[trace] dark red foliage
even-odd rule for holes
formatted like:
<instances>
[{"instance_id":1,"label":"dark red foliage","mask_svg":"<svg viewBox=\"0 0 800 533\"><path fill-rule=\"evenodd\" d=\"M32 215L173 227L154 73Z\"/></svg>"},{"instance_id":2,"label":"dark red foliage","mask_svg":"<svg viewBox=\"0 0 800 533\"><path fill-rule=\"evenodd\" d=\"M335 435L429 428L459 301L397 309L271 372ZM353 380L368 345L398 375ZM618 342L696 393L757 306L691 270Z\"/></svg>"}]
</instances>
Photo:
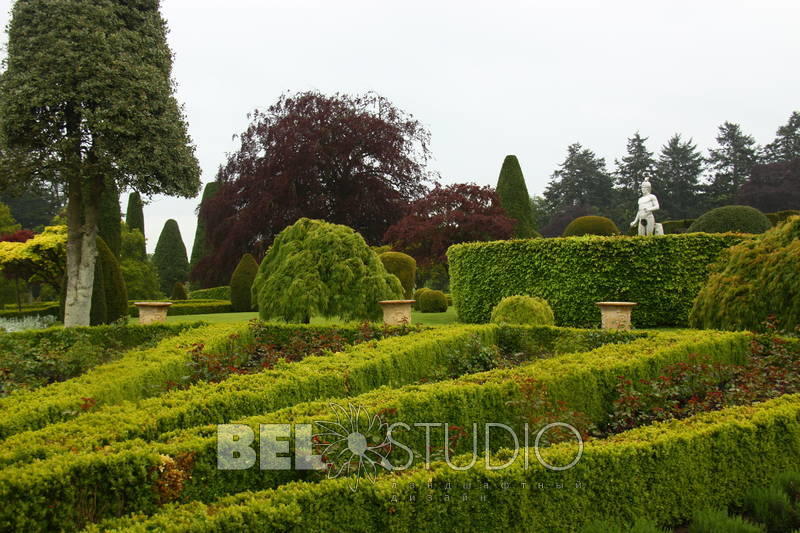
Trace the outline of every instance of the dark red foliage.
<instances>
[{"instance_id":1,"label":"dark red foliage","mask_svg":"<svg viewBox=\"0 0 800 533\"><path fill-rule=\"evenodd\" d=\"M209 286L226 285L239 258L246 252L261 257L276 234L302 217L320 219L353 227L371 244L378 244L387 228L402 217L409 203L423 194L427 177L425 166L429 157L429 133L416 119L393 106L389 101L373 93L360 96L336 95L328 96L315 92L284 95L265 112L255 111L252 123L241 136L241 146L220 169L217 178L220 183L219 193L201 207L199 215L205 223L208 248L214 251L195 267L191 278Z\"/></svg>"},{"instance_id":2,"label":"dark red foliage","mask_svg":"<svg viewBox=\"0 0 800 533\"><path fill-rule=\"evenodd\" d=\"M22 229L12 233L0 235L0 242L15 242L22 243L26 242L34 237L34 232L30 230Z\"/></svg>"},{"instance_id":3,"label":"dark red foliage","mask_svg":"<svg viewBox=\"0 0 800 533\"><path fill-rule=\"evenodd\" d=\"M445 254L449 246L464 242L508 239L512 236L515 225L515 221L507 216L500 204L494 189L488 186L483 187L473 184L457 184L444 187L437 184L428 194L411 205L408 215L388 229L384 236L384 242L391 243L393 247L413 256L417 260L418 266L425 266L435 262L446 262Z\"/></svg>"},{"instance_id":4,"label":"dark red foliage","mask_svg":"<svg viewBox=\"0 0 800 533\"><path fill-rule=\"evenodd\" d=\"M756 165L753 169L751 177L741 186L736 198L737 204L748 205L767 213L789 210L800 209L800 159L795 159L791 161L760 165Z\"/></svg>"}]
</instances>

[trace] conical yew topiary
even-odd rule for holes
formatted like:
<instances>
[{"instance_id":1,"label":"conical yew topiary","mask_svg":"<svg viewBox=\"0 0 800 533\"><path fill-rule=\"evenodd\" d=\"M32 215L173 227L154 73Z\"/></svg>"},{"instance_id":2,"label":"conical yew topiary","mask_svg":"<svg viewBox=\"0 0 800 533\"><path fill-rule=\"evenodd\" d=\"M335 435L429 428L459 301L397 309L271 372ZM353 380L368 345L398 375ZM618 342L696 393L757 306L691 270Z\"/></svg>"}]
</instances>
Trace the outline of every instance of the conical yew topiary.
<instances>
[{"instance_id":1,"label":"conical yew topiary","mask_svg":"<svg viewBox=\"0 0 800 533\"><path fill-rule=\"evenodd\" d=\"M238 264L231 277L230 284L232 310L238 312L246 312L253 310L252 299L252 286L258 271L259 266L254 257L250 254L245 254Z\"/></svg>"},{"instance_id":2,"label":"conical yew topiary","mask_svg":"<svg viewBox=\"0 0 800 533\"><path fill-rule=\"evenodd\" d=\"M158 273L161 284L161 289L164 294L170 294L176 282L186 282L188 275L189 265L185 246L183 242L178 224L175 220L171 219L166 221L158 240L153 257L153 263Z\"/></svg>"}]
</instances>

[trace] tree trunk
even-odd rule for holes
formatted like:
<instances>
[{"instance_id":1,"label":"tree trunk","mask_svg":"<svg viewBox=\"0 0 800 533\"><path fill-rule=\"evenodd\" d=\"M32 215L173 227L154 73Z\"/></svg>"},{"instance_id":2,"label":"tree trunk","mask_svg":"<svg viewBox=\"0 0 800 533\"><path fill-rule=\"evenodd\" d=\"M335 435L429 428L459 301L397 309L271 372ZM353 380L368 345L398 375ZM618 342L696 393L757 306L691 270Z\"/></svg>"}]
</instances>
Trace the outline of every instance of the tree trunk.
<instances>
[{"instance_id":1,"label":"tree trunk","mask_svg":"<svg viewBox=\"0 0 800 533\"><path fill-rule=\"evenodd\" d=\"M99 195L96 183L88 195L84 195L83 181L78 177L70 182L67 209L68 240L67 245L67 271L64 323L65 327L89 326L97 249L96 243L97 233L97 202Z\"/></svg>"}]
</instances>

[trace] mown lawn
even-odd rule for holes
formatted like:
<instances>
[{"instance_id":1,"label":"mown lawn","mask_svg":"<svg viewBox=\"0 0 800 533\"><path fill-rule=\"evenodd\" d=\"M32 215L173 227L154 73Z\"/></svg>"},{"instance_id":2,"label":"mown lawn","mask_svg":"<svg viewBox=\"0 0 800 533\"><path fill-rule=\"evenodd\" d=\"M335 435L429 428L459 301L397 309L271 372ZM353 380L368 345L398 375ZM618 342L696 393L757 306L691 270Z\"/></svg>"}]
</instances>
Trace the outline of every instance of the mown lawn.
<instances>
[{"instance_id":1,"label":"mown lawn","mask_svg":"<svg viewBox=\"0 0 800 533\"><path fill-rule=\"evenodd\" d=\"M246 322L258 316L257 312L246 312L242 313L227 313L211 314L168 316L166 322L173 323L203 321L214 324L221 323ZM445 325L458 322L455 308L451 306L445 313L421 313L417 311L412 311L412 323L416 324L431 325ZM333 319L313 318L311 324L331 324L339 321Z\"/></svg>"}]
</instances>

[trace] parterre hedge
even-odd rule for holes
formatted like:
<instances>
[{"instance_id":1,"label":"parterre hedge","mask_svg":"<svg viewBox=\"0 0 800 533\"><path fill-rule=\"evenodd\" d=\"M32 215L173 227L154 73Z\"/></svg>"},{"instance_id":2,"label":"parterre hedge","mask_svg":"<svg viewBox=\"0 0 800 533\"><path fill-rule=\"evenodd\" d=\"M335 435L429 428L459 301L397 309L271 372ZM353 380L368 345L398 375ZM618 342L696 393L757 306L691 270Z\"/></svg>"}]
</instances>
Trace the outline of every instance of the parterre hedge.
<instances>
[{"instance_id":1,"label":"parterre hedge","mask_svg":"<svg viewBox=\"0 0 800 533\"><path fill-rule=\"evenodd\" d=\"M653 237L585 237L469 243L452 246L448 251L452 295L460 320L466 323L483 323L489 320L493 308L504 296L529 295L543 298L551 305L558 325L584 327L593 327L600 323L600 313L595 303L602 301L629 301L639 303L633 312L633 324L641 328L686 325L693 300L708 276L708 265L718 258L721 251L750 237L733 234L688 234Z\"/></svg>"},{"instance_id":2,"label":"parterre hedge","mask_svg":"<svg viewBox=\"0 0 800 533\"><path fill-rule=\"evenodd\" d=\"M456 471L439 462L431 470L419 469L361 484L353 492L350 479L337 479L314 483L291 483L272 490L242 493L207 504L196 502L168 507L153 517L140 516L108 521L88 531L149 531L165 529L172 531L296 531L340 528L353 531L572 531L599 519L629 520L644 516L664 525L685 522L699 509L740 504L753 485L765 485L783 471L795 468L800 460L800 396L794 394L752 406L733 408L633 430L608 439L586 442L582 457L575 467L562 473L546 470L536 461L534 450L524 449L510 468L488 471L480 459L472 469ZM575 443L564 443L542 450L542 457L552 465L572 462L577 452ZM490 458L493 465L503 464L514 456L510 451L501 451ZM470 464L472 454L453 459L456 465Z\"/></svg>"}]
</instances>

